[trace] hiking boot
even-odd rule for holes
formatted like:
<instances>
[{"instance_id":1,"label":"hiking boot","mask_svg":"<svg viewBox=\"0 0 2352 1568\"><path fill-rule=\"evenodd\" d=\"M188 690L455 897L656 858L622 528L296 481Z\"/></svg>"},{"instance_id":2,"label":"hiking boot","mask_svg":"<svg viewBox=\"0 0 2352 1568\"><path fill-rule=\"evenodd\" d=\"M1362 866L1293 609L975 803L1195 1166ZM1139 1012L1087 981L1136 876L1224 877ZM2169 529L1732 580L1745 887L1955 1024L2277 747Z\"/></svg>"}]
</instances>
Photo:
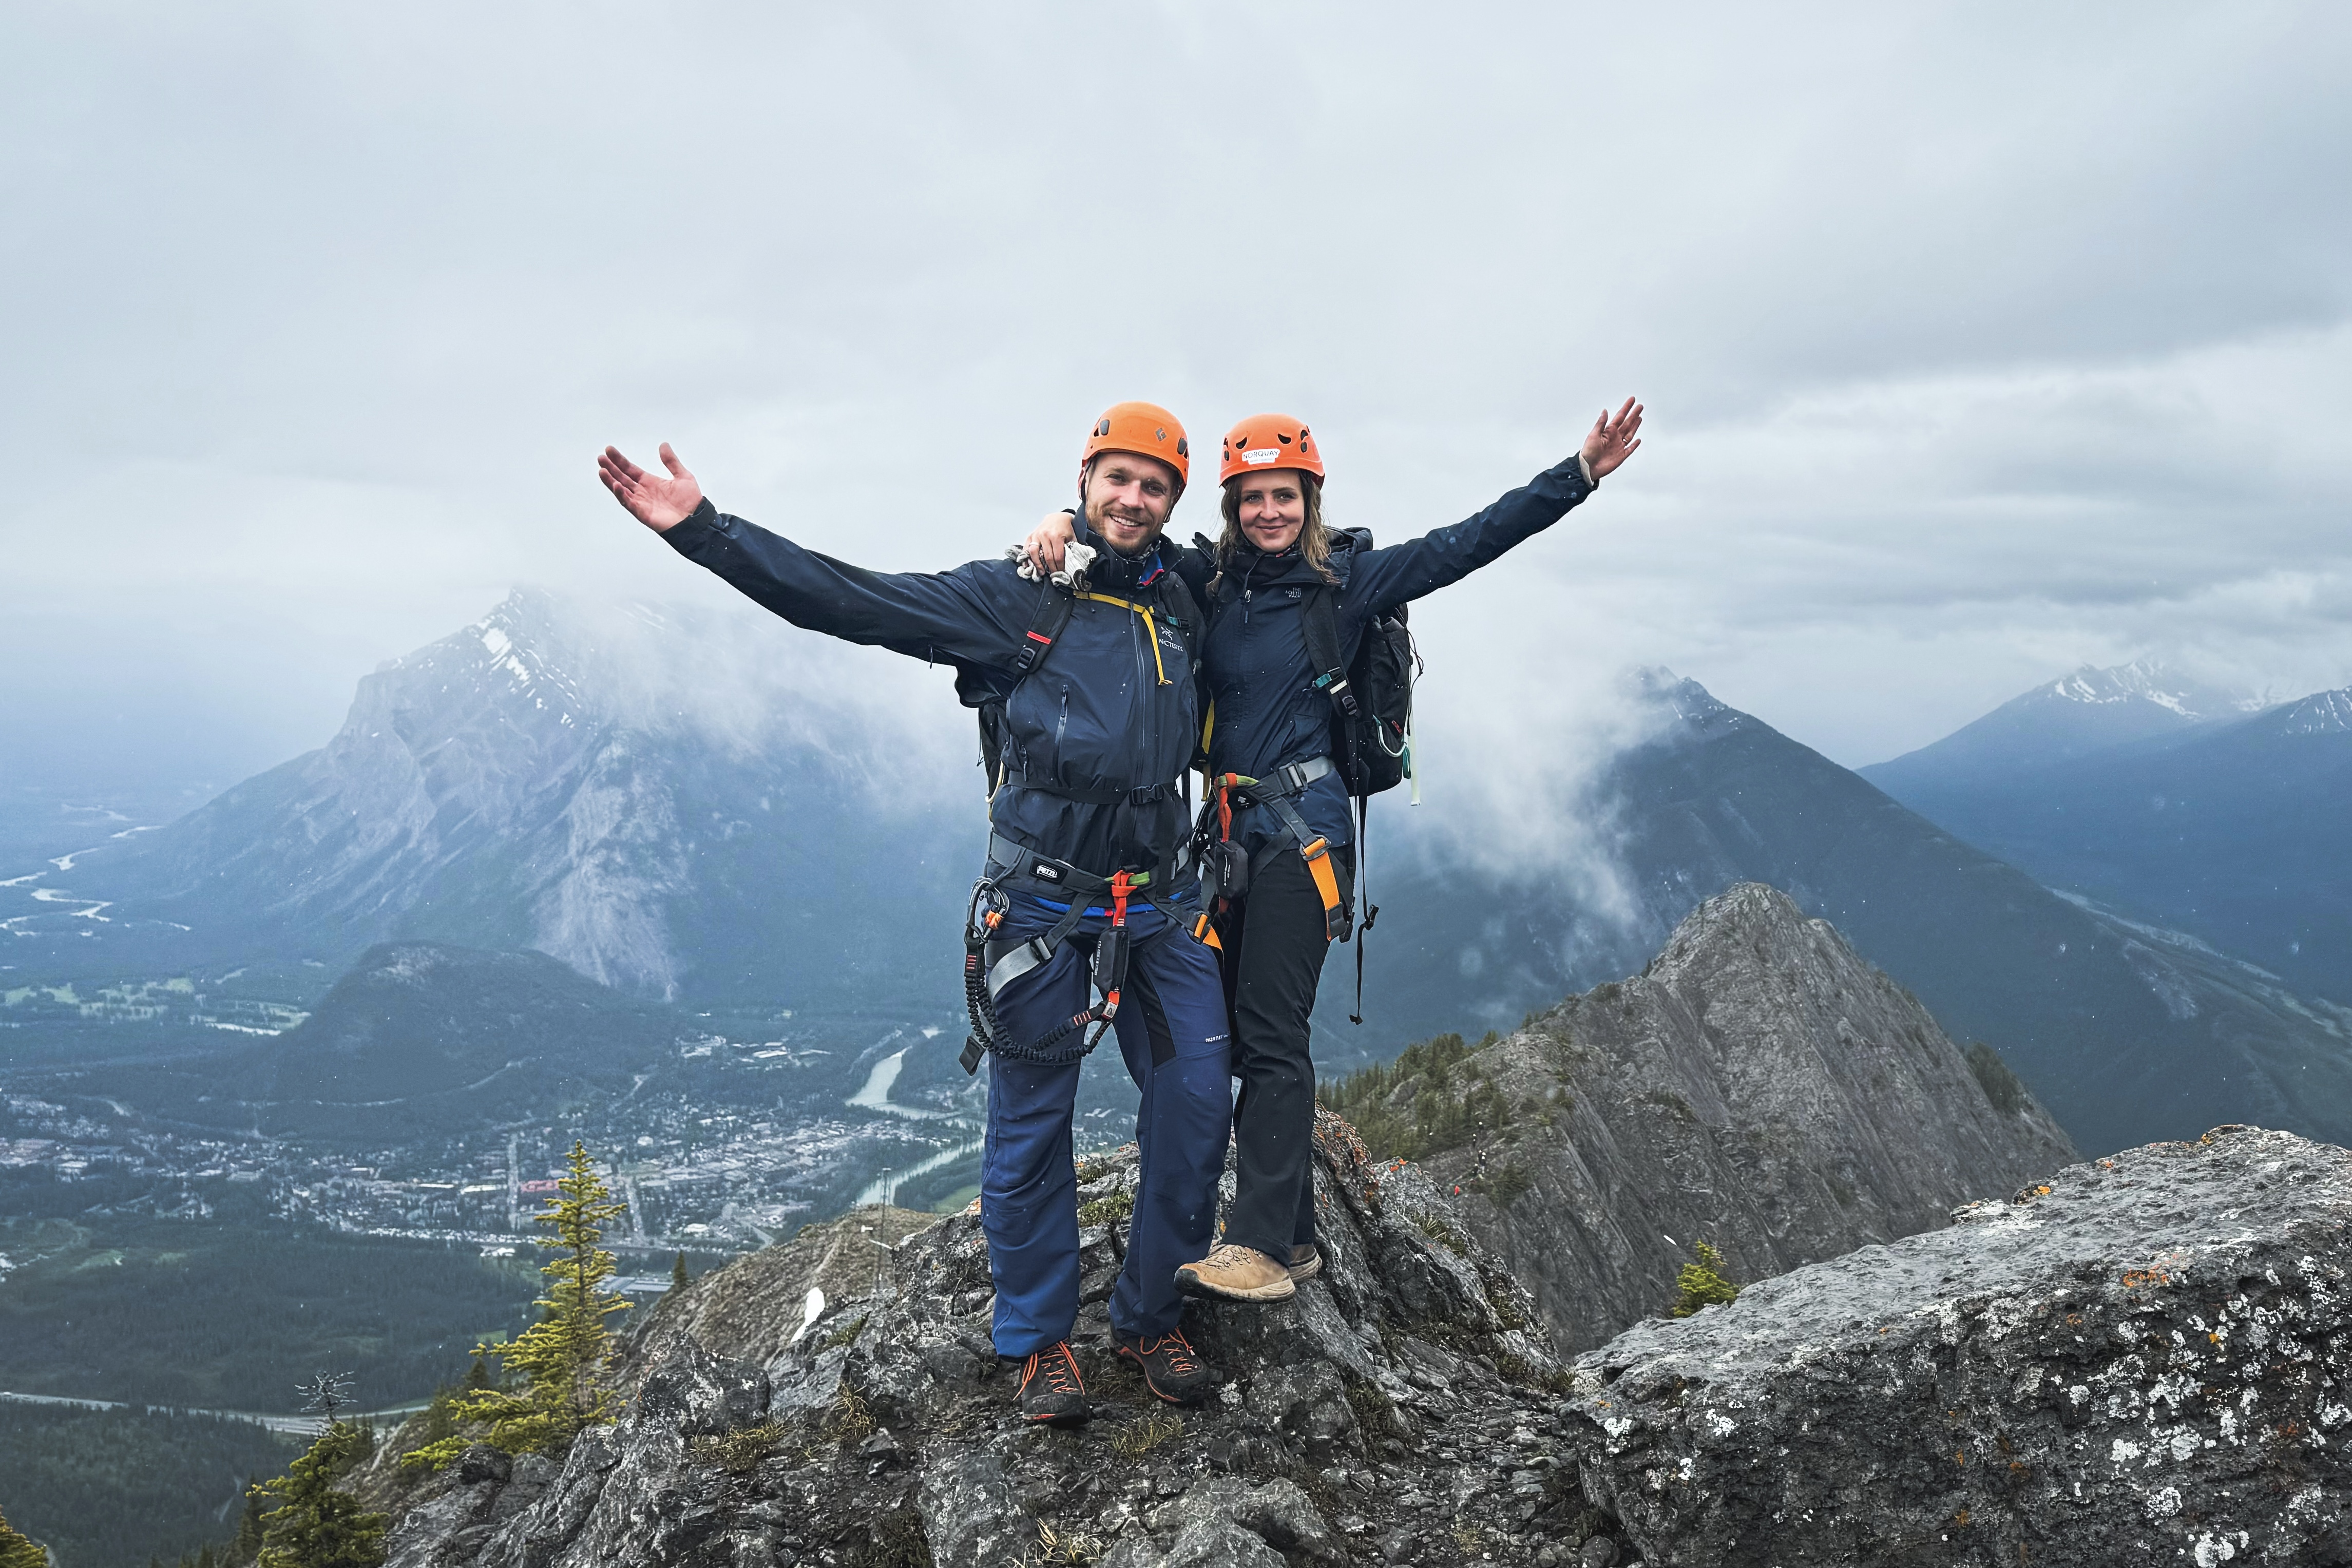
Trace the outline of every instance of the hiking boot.
<instances>
[{"instance_id":1,"label":"hiking boot","mask_svg":"<svg viewBox=\"0 0 2352 1568\"><path fill-rule=\"evenodd\" d=\"M1024 1363L1018 1395L1021 1415L1024 1420L1055 1426L1073 1426L1084 1424L1089 1418L1090 1407L1073 1352L1067 1342L1063 1340L1044 1352L1029 1355Z\"/></svg>"},{"instance_id":2,"label":"hiking boot","mask_svg":"<svg viewBox=\"0 0 2352 1568\"><path fill-rule=\"evenodd\" d=\"M1175 1273L1177 1289L1187 1295L1253 1302L1272 1302L1291 1298L1297 1289L1286 1264L1252 1247L1230 1242L1217 1246L1205 1259L1181 1267Z\"/></svg>"},{"instance_id":3,"label":"hiking boot","mask_svg":"<svg viewBox=\"0 0 2352 1568\"><path fill-rule=\"evenodd\" d=\"M1309 1243L1294 1246L1291 1251L1287 1271L1294 1283L1301 1282L1318 1276L1323 1268L1323 1260L1317 1245Z\"/></svg>"},{"instance_id":4,"label":"hiking boot","mask_svg":"<svg viewBox=\"0 0 2352 1568\"><path fill-rule=\"evenodd\" d=\"M1200 1405L1217 1383L1216 1374L1200 1362L1181 1332L1172 1329L1158 1338L1115 1336L1118 1355L1136 1364L1151 1394L1166 1403L1187 1405Z\"/></svg>"}]
</instances>

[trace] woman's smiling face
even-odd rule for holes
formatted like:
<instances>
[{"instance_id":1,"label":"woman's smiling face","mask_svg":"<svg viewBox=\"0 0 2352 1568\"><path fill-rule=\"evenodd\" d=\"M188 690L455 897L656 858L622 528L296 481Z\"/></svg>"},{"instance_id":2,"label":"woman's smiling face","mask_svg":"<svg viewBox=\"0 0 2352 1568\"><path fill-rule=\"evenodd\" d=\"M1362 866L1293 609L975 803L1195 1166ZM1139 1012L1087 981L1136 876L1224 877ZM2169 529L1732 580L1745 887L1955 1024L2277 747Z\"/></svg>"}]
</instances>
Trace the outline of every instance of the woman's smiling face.
<instances>
[{"instance_id":1,"label":"woman's smiling face","mask_svg":"<svg viewBox=\"0 0 2352 1568\"><path fill-rule=\"evenodd\" d=\"M1307 510L1304 477L1299 469L1274 469L1237 477L1233 482L1237 489L1237 520L1245 537L1256 550L1276 555L1295 546L1304 526Z\"/></svg>"}]
</instances>

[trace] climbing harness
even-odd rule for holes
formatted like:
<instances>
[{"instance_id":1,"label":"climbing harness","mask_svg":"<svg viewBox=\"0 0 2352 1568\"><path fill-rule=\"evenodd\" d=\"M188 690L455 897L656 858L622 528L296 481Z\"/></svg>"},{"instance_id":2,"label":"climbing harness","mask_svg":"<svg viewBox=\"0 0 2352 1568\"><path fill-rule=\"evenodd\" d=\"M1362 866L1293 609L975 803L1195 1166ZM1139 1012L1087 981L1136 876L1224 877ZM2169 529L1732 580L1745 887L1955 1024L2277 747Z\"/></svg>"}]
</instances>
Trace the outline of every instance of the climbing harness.
<instances>
[{"instance_id":1,"label":"climbing harness","mask_svg":"<svg viewBox=\"0 0 2352 1568\"><path fill-rule=\"evenodd\" d=\"M1265 780L1231 773L1211 777L1200 825L1203 897L1220 912L1246 893L1252 881L1294 845L1306 863L1324 906L1327 942L1346 942L1351 935L1350 913L1340 890L1326 839L1311 831L1293 803L1295 796L1335 769L1328 756L1286 765ZM1288 846L1276 839L1265 846L1254 859L1231 837L1234 811L1262 805L1274 812L1291 838ZM1213 817L1216 827L1213 837L1208 830Z\"/></svg>"},{"instance_id":2,"label":"climbing harness","mask_svg":"<svg viewBox=\"0 0 2352 1568\"><path fill-rule=\"evenodd\" d=\"M1018 1043L1005 1037L992 997L1007 983L1049 960L1055 949L1075 930L1087 907L1087 899L1075 897L1068 910L1047 934L1023 941L992 963L992 939L1010 910L1010 900L997 883L984 877L976 882L966 921L965 993L972 1027L961 1058L967 1074L975 1073L983 1053L1045 1066L1066 1066L1091 1053L1113 1023L1120 1005L1129 952L1128 906L1139 879L1122 870L1108 880L1111 924L1097 939L1091 978L1102 999L1031 1042ZM1090 1026L1098 1026L1090 1038L1082 1034Z\"/></svg>"}]
</instances>

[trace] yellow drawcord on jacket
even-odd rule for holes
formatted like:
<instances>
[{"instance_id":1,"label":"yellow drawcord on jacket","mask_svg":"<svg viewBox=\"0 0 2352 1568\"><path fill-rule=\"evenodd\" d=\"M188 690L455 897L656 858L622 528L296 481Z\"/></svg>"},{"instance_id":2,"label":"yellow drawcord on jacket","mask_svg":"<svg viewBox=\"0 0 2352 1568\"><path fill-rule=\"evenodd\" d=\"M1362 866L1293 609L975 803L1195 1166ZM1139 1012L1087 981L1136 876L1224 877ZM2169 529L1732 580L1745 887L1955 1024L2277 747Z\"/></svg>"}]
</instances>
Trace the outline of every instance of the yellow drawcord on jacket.
<instances>
[{"instance_id":1,"label":"yellow drawcord on jacket","mask_svg":"<svg viewBox=\"0 0 2352 1568\"><path fill-rule=\"evenodd\" d=\"M1152 613L1150 608L1118 597L1088 592L1076 595L1078 598L1111 604L1128 608L1141 616L1152 647L1159 685L1166 686L1171 684L1165 675Z\"/></svg>"}]
</instances>

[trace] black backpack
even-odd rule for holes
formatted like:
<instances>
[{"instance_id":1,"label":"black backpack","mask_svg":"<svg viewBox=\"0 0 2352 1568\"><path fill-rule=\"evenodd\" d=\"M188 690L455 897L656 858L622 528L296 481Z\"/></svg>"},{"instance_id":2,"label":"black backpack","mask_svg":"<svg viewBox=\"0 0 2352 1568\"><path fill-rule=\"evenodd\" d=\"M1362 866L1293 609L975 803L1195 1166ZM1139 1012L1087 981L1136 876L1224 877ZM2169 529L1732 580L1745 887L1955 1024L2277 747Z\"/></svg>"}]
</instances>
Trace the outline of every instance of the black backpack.
<instances>
[{"instance_id":1,"label":"black backpack","mask_svg":"<svg viewBox=\"0 0 2352 1568\"><path fill-rule=\"evenodd\" d=\"M1342 668L1336 613L1336 589L1314 587L1302 605L1304 635L1309 658L1319 672L1314 683L1332 702L1332 756L1352 795L1360 800L1392 788L1412 776L1411 751L1412 685L1422 667L1403 605L1376 618L1366 629L1354 659ZM1349 529L1360 552L1373 548L1368 530Z\"/></svg>"},{"instance_id":2,"label":"black backpack","mask_svg":"<svg viewBox=\"0 0 2352 1568\"><path fill-rule=\"evenodd\" d=\"M1407 606L1400 605L1368 626L1354 658L1342 668L1336 611L1337 589L1322 585L1312 589L1302 605L1303 630L1309 658L1320 672L1314 684L1328 693L1332 704L1332 755L1357 805L1356 869L1361 914L1353 932L1357 950L1356 1005L1349 1021L1361 1025L1365 938L1380 912L1369 897L1368 799L1414 776L1411 752L1412 687L1423 665L1408 625ZM1369 530L1349 529L1360 552L1373 548Z\"/></svg>"}]
</instances>

